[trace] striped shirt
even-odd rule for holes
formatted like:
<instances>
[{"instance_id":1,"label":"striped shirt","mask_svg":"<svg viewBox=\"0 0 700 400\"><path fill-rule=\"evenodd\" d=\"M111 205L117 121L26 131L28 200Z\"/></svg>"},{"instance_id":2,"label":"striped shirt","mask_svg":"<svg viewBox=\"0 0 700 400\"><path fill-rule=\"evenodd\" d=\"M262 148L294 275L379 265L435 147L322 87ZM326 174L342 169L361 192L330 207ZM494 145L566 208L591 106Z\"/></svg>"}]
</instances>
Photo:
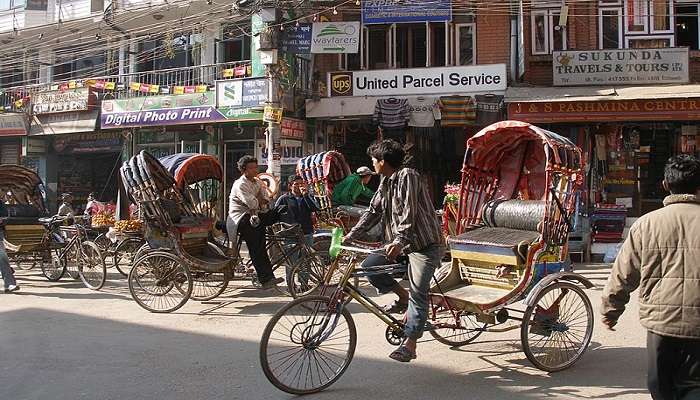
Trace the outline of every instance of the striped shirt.
<instances>
[{"instance_id":1,"label":"striped shirt","mask_svg":"<svg viewBox=\"0 0 700 400\"><path fill-rule=\"evenodd\" d=\"M391 176L382 178L379 188L372 199L369 208L347 236L351 239L362 233L366 232L377 223L383 223L386 242L398 244L403 248L408 247L410 252L423 250L431 245L443 243L443 237L432 202L425 185L421 185L420 176L416 170L409 168L401 168Z\"/></svg>"},{"instance_id":2,"label":"striped shirt","mask_svg":"<svg viewBox=\"0 0 700 400\"><path fill-rule=\"evenodd\" d=\"M446 127L450 127L472 125L475 123L476 115L476 111L474 102L472 98L467 96L442 96L439 101L442 117L441 122L441 126Z\"/></svg>"},{"instance_id":3,"label":"striped shirt","mask_svg":"<svg viewBox=\"0 0 700 400\"><path fill-rule=\"evenodd\" d=\"M383 128L387 129L392 128L401 128L405 127L410 117L410 108L407 99L400 99L390 98L388 99L379 99L376 103L373 117L373 121L378 124Z\"/></svg>"}]
</instances>

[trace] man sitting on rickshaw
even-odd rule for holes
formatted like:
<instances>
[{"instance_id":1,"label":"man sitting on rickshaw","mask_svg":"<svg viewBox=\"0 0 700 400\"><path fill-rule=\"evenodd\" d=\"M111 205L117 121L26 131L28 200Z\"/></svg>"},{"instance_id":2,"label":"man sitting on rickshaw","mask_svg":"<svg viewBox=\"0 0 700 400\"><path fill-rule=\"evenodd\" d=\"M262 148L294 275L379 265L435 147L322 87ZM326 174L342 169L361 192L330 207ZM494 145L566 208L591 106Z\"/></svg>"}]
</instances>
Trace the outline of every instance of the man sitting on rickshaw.
<instances>
[{"instance_id":1,"label":"man sitting on rickshaw","mask_svg":"<svg viewBox=\"0 0 700 400\"><path fill-rule=\"evenodd\" d=\"M312 218L314 212L319 211L319 207L315 200L309 195L308 190L301 176L293 175L288 178L288 192L278 198L276 205L277 207L282 206L287 206L287 212L279 218L281 221L289 224L300 224L303 232L306 244L311 248L313 245L313 238L314 228Z\"/></svg>"},{"instance_id":2,"label":"man sitting on rickshaw","mask_svg":"<svg viewBox=\"0 0 700 400\"><path fill-rule=\"evenodd\" d=\"M366 187L374 174L368 167L364 166L357 169L356 173L351 174L335 185L333 190L332 201L333 205L337 206L342 205L351 206L355 204L359 198L363 197L367 199L371 199L375 192Z\"/></svg>"},{"instance_id":3,"label":"man sitting on rickshaw","mask_svg":"<svg viewBox=\"0 0 700 400\"><path fill-rule=\"evenodd\" d=\"M269 210L270 196L264 183L257 178L258 170L257 159L251 156L245 155L236 163L242 176L233 183L229 198L229 217L227 223L227 231L231 243L236 244L238 232L246 244L254 267L256 271L258 280L264 289L269 289L284 281L284 278L274 278L273 268L266 249L266 240L265 231L266 227L274 223L278 217L278 213Z\"/></svg>"},{"instance_id":4,"label":"man sitting on rickshaw","mask_svg":"<svg viewBox=\"0 0 700 400\"><path fill-rule=\"evenodd\" d=\"M440 267L444 251L443 235L437 220L432 202L425 185L421 185L419 173L414 169L403 167L405 153L400 143L392 140L384 140L370 146L366 152L372 159L375 171L383 177L379 188L371 200L369 208L362 216L357 224L343 240L352 240L373 226L381 222L384 228L384 238L389 244L385 247L386 256L373 255L363 262L363 267L392 264L402 253L407 255L409 262L408 272L410 287L407 292L388 274L373 276L370 282L382 293L395 292L399 297L399 301L407 302L407 320L402 343L389 357L404 363L416 358L416 341L422 336L428 315L430 282L436 269Z\"/></svg>"}]
</instances>

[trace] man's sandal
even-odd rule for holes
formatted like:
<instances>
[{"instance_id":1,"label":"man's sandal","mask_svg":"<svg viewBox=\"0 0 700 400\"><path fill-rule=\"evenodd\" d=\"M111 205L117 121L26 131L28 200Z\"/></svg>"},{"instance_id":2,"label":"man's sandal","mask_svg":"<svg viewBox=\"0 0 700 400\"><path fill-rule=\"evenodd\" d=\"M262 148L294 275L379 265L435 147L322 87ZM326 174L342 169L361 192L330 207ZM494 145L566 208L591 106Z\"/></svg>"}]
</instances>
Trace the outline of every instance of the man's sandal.
<instances>
[{"instance_id":1,"label":"man's sandal","mask_svg":"<svg viewBox=\"0 0 700 400\"><path fill-rule=\"evenodd\" d=\"M409 362L417 357L415 352L413 352L406 347L406 346L402 344L388 356L392 359L401 362Z\"/></svg>"}]
</instances>

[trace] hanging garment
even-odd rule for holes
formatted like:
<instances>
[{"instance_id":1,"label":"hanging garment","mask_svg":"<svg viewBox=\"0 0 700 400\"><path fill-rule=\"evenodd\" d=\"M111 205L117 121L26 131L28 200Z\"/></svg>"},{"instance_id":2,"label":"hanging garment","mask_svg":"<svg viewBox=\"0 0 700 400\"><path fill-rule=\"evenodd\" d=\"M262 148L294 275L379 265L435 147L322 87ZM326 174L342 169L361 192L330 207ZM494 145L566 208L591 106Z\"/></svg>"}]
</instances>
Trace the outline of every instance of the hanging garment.
<instances>
[{"instance_id":1,"label":"hanging garment","mask_svg":"<svg viewBox=\"0 0 700 400\"><path fill-rule=\"evenodd\" d=\"M441 119L441 114L439 105L437 99L433 97L428 97L418 96L420 97L409 98L408 101L410 113L410 117L408 125L412 127L432 127L435 125L435 121Z\"/></svg>"},{"instance_id":2,"label":"hanging garment","mask_svg":"<svg viewBox=\"0 0 700 400\"><path fill-rule=\"evenodd\" d=\"M480 126L486 126L504 119L503 116L503 96L491 94L484 95L477 95L475 96L477 112L476 120L476 124Z\"/></svg>"},{"instance_id":3,"label":"hanging garment","mask_svg":"<svg viewBox=\"0 0 700 400\"><path fill-rule=\"evenodd\" d=\"M476 117L475 105L473 99L468 96L458 96L444 96L440 98L439 102L441 113L441 126L446 127L450 127L474 125Z\"/></svg>"},{"instance_id":4,"label":"hanging garment","mask_svg":"<svg viewBox=\"0 0 700 400\"><path fill-rule=\"evenodd\" d=\"M373 122L384 129L399 128L405 128L410 116L410 110L406 99L387 98L389 99L379 99L376 103L373 118Z\"/></svg>"}]
</instances>

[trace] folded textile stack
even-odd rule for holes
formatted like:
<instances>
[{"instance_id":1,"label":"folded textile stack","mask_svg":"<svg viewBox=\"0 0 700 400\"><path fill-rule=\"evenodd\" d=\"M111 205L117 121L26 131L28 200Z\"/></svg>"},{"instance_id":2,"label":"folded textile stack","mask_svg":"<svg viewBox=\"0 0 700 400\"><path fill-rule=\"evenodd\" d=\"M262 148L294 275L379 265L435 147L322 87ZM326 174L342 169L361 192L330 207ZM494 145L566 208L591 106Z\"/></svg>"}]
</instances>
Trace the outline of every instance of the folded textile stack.
<instances>
[{"instance_id":1,"label":"folded textile stack","mask_svg":"<svg viewBox=\"0 0 700 400\"><path fill-rule=\"evenodd\" d=\"M622 241L627 213L627 208L623 205L597 203L595 206L591 219L593 235L593 241L600 243L616 243Z\"/></svg>"}]
</instances>

